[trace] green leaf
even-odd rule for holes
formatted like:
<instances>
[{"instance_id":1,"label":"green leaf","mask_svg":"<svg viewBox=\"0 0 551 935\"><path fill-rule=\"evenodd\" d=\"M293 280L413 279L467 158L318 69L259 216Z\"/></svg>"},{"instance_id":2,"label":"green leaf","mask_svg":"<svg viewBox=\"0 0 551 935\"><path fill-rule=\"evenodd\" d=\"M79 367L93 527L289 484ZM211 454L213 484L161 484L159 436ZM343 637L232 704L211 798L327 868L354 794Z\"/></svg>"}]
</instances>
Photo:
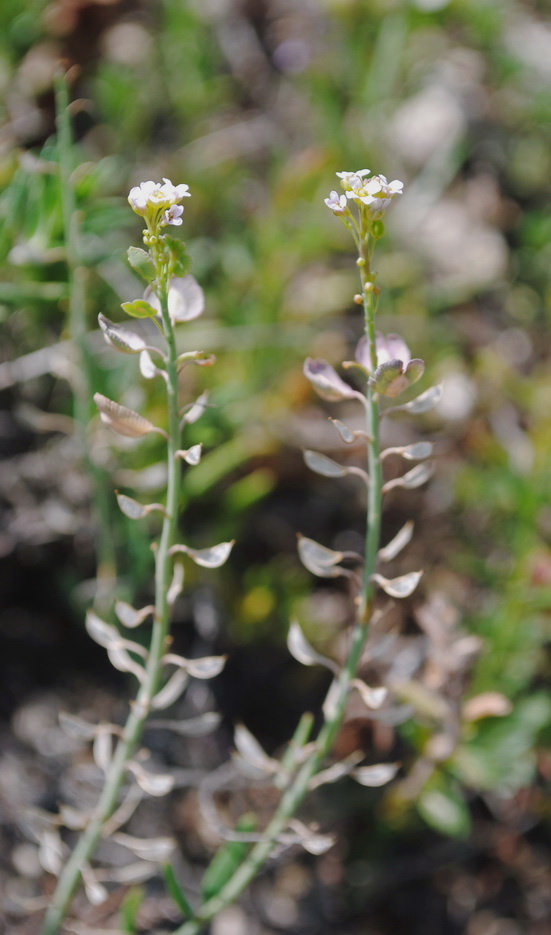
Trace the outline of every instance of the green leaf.
<instances>
[{"instance_id":1,"label":"green leaf","mask_svg":"<svg viewBox=\"0 0 551 935\"><path fill-rule=\"evenodd\" d=\"M201 886L202 896L205 901L217 895L232 876L247 854L250 844L246 842L238 842L228 841L217 851L204 874ZM236 831L243 832L250 832L256 829L256 820L250 813L240 817L236 824Z\"/></svg>"},{"instance_id":2,"label":"green leaf","mask_svg":"<svg viewBox=\"0 0 551 935\"><path fill-rule=\"evenodd\" d=\"M441 833L457 838L464 838L468 836L470 829L470 813L464 800L456 789L449 788L445 789L429 788L422 793L417 803L419 812L429 826Z\"/></svg>"},{"instance_id":3,"label":"green leaf","mask_svg":"<svg viewBox=\"0 0 551 935\"><path fill-rule=\"evenodd\" d=\"M155 279L156 273L155 266L149 254L141 248L130 246L127 252L128 261L133 270L139 274L144 280L150 283Z\"/></svg>"},{"instance_id":4,"label":"green leaf","mask_svg":"<svg viewBox=\"0 0 551 935\"><path fill-rule=\"evenodd\" d=\"M170 863L163 865L163 872L166 889L169 895L173 901L178 907L185 919L189 919L193 917L193 911L176 878L174 870Z\"/></svg>"},{"instance_id":5,"label":"green leaf","mask_svg":"<svg viewBox=\"0 0 551 935\"><path fill-rule=\"evenodd\" d=\"M127 893L121 905L121 924L124 932L128 935L135 935L136 929L136 917L139 909L144 897L144 892L142 887L132 887Z\"/></svg>"},{"instance_id":6,"label":"green leaf","mask_svg":"<svg viewBox=\"0 0 551 935\"><path fill-rule=\"evenodd\" d=\"M191 269L192 261L183 242L166 234L164 240L171 254L172 266L172 272L175 277L183 277L187 275Z\"/></svg>"},{"instance_id":7,"label":"green leaf","mask_svg":"<svg viewBox=\"0 0 551 935\"><path fill-rule=\"evenodd\" d=\"M147 318L156 317L158 313L156 309L146 301L138 299L131 302L124 302L121 306L128 315L138 318Z\"/></svg>"},{"instance_id":8,"label":"green leaf","mask_svg":"<svg viewBox=\"0 0 551 935\"><path fill-rule=\"evenodd\" d=\"M536 752L539 732L547 726L551 717L551 701L545 693L539 693L518 702L509 716L498 719L490 719L477 725L475 736L460 745L454 755L453 767L458 777L464 782L476 788L491 789L498 785L511 794L532 782L537 768Z\"/></svg>"}]
</instances>

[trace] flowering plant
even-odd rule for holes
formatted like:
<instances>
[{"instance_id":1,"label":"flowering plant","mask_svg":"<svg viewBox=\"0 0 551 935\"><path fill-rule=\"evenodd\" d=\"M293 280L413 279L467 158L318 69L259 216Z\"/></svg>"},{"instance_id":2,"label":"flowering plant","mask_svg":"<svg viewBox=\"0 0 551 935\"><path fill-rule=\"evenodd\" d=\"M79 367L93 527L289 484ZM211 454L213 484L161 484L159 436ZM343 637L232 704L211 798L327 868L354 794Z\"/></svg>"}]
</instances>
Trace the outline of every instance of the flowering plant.
<instances>
[{"instance_id":1,"label":"flowering plant","mask_svg":"<svg viewBox=\"0 0 551 935\"><path fill-rule=\"evenodd\" d=\"M131 189L128 200L135 213L146 220L142 238L147 250L131 246L127 255L132 268L148 283L143 298L123 303L122 307L129 316L153 321L164 345L100 314L98 321L106 342L118 352L138 356L141 375L147 380L161 377L166 389L166 428L155 425L139 413L99 393L93 396L102 422L115 433L138 440L151 433L159 433L166 441L167 463L167 487L165 503L142 503L123 493L116 492L119 508L129 519L139 521L151 514L162 515L160 534L155 544L154 603L138 609L119 599L115 604L115 612L122 630L138 628L151 621L149 648L129 639L91 609L85 622L90 637L105 648L114 667L135 677L139 686L124 727L112 724L90 724L72 716L65 716L62 723L70 733L92 741L95 763L104 775L102 792L92 814L79 814L63 805L40 842L48 855L48 868L60 876L43 922L42 935L54 935L59 929L81 879L91 903L102 903L108 896L101 869L91 863L101 837L116 835L117 840L153 869L167 859L175 843L169 838L146 840L118 832L144 795L165 796L175 784L171 774L150 773L135 755L150 714L168 708L178 699L192 678L208 679L217 675L224 666L224 656L188 660L169 651L171 639L169 635L171 609L183 586L183 556L206 568L217 568L227 560L234 542L225 542L199 550L178 541L181 463L193 467L201 460L201 444L182 449L181 440L186 426L198 420L206 407L206 394L182 408L179 396L179 371L190 362L202 365L212 363L215 358L201 351L178 351L175 326L199 316L204 308L204 296L198 284L189 273L190 260L183 243L163 232L166 225L180 226L183 208L179 202L190 195L187 184L174 185L166 178L163 183L145 182ZM79 841L64 866L66 847L57 830L62 826L83 829ZM197 735L213 729L218 720L211 712L188 730ZM186 722L161 721L162 725L185 735L188 731Z\"/></svg>"},{"instance_id":2,"label":"flowering plant","mask_svg":"<svg viewBox=\"0 0 551 935\"><path fill-rule=\"evenodd\" d=\"M310 573L322 578L346 577L350 585L354 620L344 658L337 661L318 654L307 641L297 620L290 624L287 648L300 664L325 666L334 675L322 708L322 725L313 740L314 718L305 712L280 760L269 756L242 724L235 729L236 754L222 775L240 783L270 782L281 794L275 812L265 827L226 827L219 815L214 797L219 776L207 777L199 792L203 813L226 842L204 874L200 904L193 909L171 870L166 884L185 918L176 935L196 935L250 883L270 856L296 844L317 855L332 847L333 836L299 820L296 813L310 790L347 776L368 787L384 785L396 775L399 763L361 764L365 754L358 750L341 762L327 763L353 690L372 713L389 702L387 686L369 684L357 676L371 625L383 614L377 602L380 591L393 599L405 599L415 591L423 572L413 571L391 578L381 573L381 566L395 559L412 538L413 524L409 521L384 548L379 547L383 496L394 487L416 488L430 477L430 441L381 451L380 426L385 398L395 399L422 378L424 362L413 357L401 337L375 331L379 291L372 266L373 248L383 233L382 215L404 186L363 170L337 173L345 194L331 192L325 203L351 232L357 247L361 290L354 300L364 308L364 333L356 348L354 361L344 361L343 369L359 378L359 386L344 378L326 360L307 358L303 373L324 401L358 401L365 415L365 429L353 429L337 419L332 420L344 444L366 446L367 467L339 463L312 449L303 452L308 467L325 478L359 477L367 493L365 554L337 551L299 534L298 556ZM155 603L138 610L119 600L114 607L122 628L135 628L152 618L149 650L125 637L91 610L86 623L89 635L104 647L114 666L137 677L138 691L124 727L91 724L66 717L67 727L92 740L96 765L105 773L104 786L93 814L79 818L82 835L63 868L64 844L56 833L68 812L62 808L49 840L59 881L45 917L42 935L57 933L81 879L91 902L102 902L108 894L92 861L100 837L116 833L116 839L152 866L165 859L175 843L167 839L142 840L118 832L129 813L119 798L126 781L125 801L136 787L148 795L165 795L173 786L171 774L149 774L135 754L150 712L166 708L180 696L191 678L211 678L221 671L225 658L186 659L169 652L170 610L182 584L182 555L203 567L217 568L228 559L233 541L198 550L177 540L180 464L195 465L201 458L201 445L181 449L181 430L199 418L206 404L206 395L180 409L178 371L186 363L210 364L214 359L200 351L177 352L175 326L198 316L205 306L202 291L189 272L190 261L184 245L163 231L168 226L180 226L189 186L147 181L131 189L128 200L135 213L144 218L143 248L130 247L129 264L148 282L142 299L122 304L129 316L153 320L164 339L164 348L147 342L141 335L100 315L99 324L107 342L119 352L138 355L143 378L161 378L166 387L167 428L154 425L140 414L98 393L94 397L102 421L114 432L136 439L156 431L167 441L167 493L165 503L142 504L122 492L116 495L123 514L136 521L156 512L163 516L159 540L155 547ZM391 452L420 463L400 477L384 482L383 461ZM392 409L414 413L426 412L438 401L439 391L436 386ZM193 732L210 730L217 722L211 712ZM229 859L225 846L243 844L240 860ZM186 734L186 722L162 721L164 725Z\"/></svg>"}]
</instances>

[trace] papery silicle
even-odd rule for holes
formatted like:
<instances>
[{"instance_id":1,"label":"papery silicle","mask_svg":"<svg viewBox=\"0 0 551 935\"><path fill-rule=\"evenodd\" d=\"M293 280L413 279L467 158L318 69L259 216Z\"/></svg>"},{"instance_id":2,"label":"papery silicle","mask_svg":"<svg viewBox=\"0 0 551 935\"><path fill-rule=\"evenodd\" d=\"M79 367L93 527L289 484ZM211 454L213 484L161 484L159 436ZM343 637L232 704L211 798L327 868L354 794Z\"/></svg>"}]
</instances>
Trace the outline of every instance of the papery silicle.
<instances>
[{"instance_id":1,"label":"papery silicle","mask_svg":"<svg viewBox=\"0 0 551 935\"><path fill-rule=\"evenodd\" d=\"M376 345L377 367L392 360L399 360L405 367L411 360L411 353L406 343L398 334L392 333L385 336L380 332L376 332ZM371 371L371 363L369 355L369 346L366 336L362 336L359 341L355 353L355 358L367 371Z\"/></svg>"},{"instance_id":2,"label":"papery silicle","mask_svg":"<svg viewBox=\"0 0 551 935\"><path fill-rule=\"evenodd\" d=\"M355 397L355 391L340 377L332 366L327 361L320 359L306 358L303 369L304 374L321 397L329 401L337 401L343 399Z\"/></svg>"},{"instance_id":3,"label":"papery silicle","mask_svg":"<svg viewBox=\"0 0 551 935\"><path fill-rule=\"evenodd\" d=\"M193 276L189 275L182 277L172 277L168 292L168 309L170 317L173 323L191 321L198 317L204 312L205 302L203 290ZM160 302L153 288L149 286L144 293L144 300L160 313L161 309Z\"/></svg>"}]
</instances>

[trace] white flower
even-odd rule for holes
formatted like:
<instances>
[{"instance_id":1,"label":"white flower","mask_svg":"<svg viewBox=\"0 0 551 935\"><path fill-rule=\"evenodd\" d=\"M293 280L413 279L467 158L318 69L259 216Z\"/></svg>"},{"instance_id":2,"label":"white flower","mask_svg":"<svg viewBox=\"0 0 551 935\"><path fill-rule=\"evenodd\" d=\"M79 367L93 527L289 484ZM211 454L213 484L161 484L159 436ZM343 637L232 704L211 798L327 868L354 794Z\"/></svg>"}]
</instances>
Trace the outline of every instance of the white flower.
<instances>
[{"instance_id":1,"label":"white flower","mask_svg":"<svg viewBox=\"0 0 551 935\"><path fill-rule=\"evenodd\" d=\"M132 188L129 193L128 200L132 208L138 215L143 216L154 214L161 209L169 209L179 203L185 197L190 197L189 186L185 184L173 185L169 179L163 178L163 184L154 182L150 180ZM173 223L173 220L168 220L164 223ZM179 214L172 216L177 220Z\"/></svg>"},{"instance_id":2,"label":"white flower","mask_svg":"<svg viewBox=\"0 0 551 935\"><path fill-rule=\"evenodd\" d=\"M340 195L340 197L336 191L331 191L329 197L323 200L324 202L330 210L332 210L335 215L344 215L348 210L347 203L347 199L345 194Z\"/></svg>"},{"instance_id":3,"label":"white flower","mask_svg":"<svg viewBox=\"0 0 551 935\"><path fill-rule=\"evenodd\" d=\"M172 205L163 213L163 224L166 225L179 226L183 223L181 217L184 210L183 206L179 205Z\"/></svg>"},{"instance_id":4,"label":"white flower","mask_svg":"<svg viewBox=\"0 0 551 935\"><path fill-rule=\"evenodd\" d=\"M188 184L179 184L174 186L170 180L166 178L163 178L163 184L161 188L165 198L170 199L170 203L174 204L180 201L184 197L190 197L189 188Z\"/></svg>"},{"instance_id":5,"label":"white flower","mask_svg":"<svg viewBox=\"0 0 551 935\"><path fill-rule=\"evenodd\" d=\"M342 187L346 190L350 188L354 189L362 186L362 179L370 174L370 169L361 169L363 170L351 171L345 171L337 172L336 174L341 180Z\"/></svg>"},{"instance_id":6,"label":"white flower","mask_svg":"<svg viewBox=\"0 0 551 935\"><path fill-rule=\"evenodd\" d=\"M360 185L356 184L360 174L356 173L355 179L345 181L348 186L346 192L347 199L352 199L358 204L366 204L370 209L370 213L374 219L382 217L386 209L396 195L402 194L403 184L400 180L394 180L389 183L384 175L375 176L365 181L360 178Z\"/></svg>"}]
</instances>

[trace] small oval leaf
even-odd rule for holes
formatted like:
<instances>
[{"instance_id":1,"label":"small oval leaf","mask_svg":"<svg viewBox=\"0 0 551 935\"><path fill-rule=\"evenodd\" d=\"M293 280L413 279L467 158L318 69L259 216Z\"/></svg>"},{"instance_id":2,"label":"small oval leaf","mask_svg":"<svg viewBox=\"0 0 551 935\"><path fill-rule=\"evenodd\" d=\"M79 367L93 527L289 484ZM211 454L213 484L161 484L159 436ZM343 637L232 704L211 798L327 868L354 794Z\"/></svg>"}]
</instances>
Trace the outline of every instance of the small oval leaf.
<instances>
[{"instance_id":1,"label":"small oval leaf","mask_svg":"<svg viewBox=\"0 0 551 935\"><path fill-rule=\"evenodd\" d=\"M326 477L336 478L346 476L348 472L346 468L324 455L314 451L304 450L304 459L307 466L314 472Z\"/></svg>"},{"instance_id":2,"label":"small oval leaf","mask_svg":"<svg viewBox=\"0 0 551 935\"><path fill-rule=\"evenodd\" d=\"M384 785L393 779L397 773L400 764L395 763L393 764L380 764L362 767L358 767L351 772L351 776L359 783L364 786L371 787L378 787Z\"/></svg>"},{"instance_id":3,"label":"small oval leaf","mask_svg":"<svg viewBox=\"0 0 551 935\"><path fill-rule=\"evenodd\" d=\"M38 855L39 862L45 871L55 876L60 874L63 864L63 855L64 857L63 845L57 830L45 830L40 836Z\"/></svg>"},{"instance_id":4,"label":"small oval leaf","mask_svg":"<svg viewBox=\"0 0 551 935\"><path fill-rule=\"evenodd\" d=\"M89 610L86 615L85 624L86 629L90 637L97 643L103 647L107 648L119 639L119 634L115 627L107 623L100 618L93 611Z\"/></svg>"},{"instance_id":5,"label":"small oval leaf","mask_svg":"<svg viewBox=\"0 0 551 935\"><path fill-rule=\"evenodd\" d=\"M437 385L430 388L411 401L400 406L399 409L413 414L422 414L428 412L436 406L442 397L442 385Z\"/></svg>"},{"instance_id":6,"label":"small oval leaf","mask_svg":"<svg viewBox=\"0 0 551 935\"><path fill-rule=\"evenodd\" d=\"M307 666L317 665L321 665L329 669L334 672L337 668L336 664L332 660L317 653L305 638L301 628L297 621L292 621L289 630L287 644L289 651L297 661Z\"/></svg>"},{"instance_id":7,"label":"small oval leaf","mask_svg":"<svg viewBox=\"0 0 551 935\"><path fill-rule=\"evenodd\" d=\"M316 856L326 853L330 848L334 846L336 839L334 836L328 835L312 834L303 838L301 842L304 849L309 853Z\"/></svg>"},{"instance_id":8,"label":"small oval leaf","mask_svg":"<svg viewBox=\"0 0 551 935\"><path fill-rule=\"evenodd\" d=\"M227 561L236 540L230 540L232 541L220 543L212 547L198 550L188 548L184 549L191 559L199 566L211 569L220 567Z\"/></svg>"},{"instance_id":9,"label":"small oval leaf","mask_svg":"<svg viewBox=\"0 0 551 935\"><path fill-rule=\"evenodd\" d=\"M413 520L408 520L390 542L384 547L379 550L379 558L383 561L392 561L412 539L414 524Z\"/></svg>"},{"instance_id":10,"label":"small oval leaf","mask_svg":"<svg viewBox=\"0 0 551 935\"><path fill-rule=\"evenodd\" d=\"M145 343L141 337L130 330L118 324L112 322L107 317L100 313L98 316L98 322L101 329L108 344L123 353L130 354L137 354L145 348Z\"/></svg>"},{"instance_id":11,"label":"small oval leaf","mask_svg":"<svg viewBox=\"0 0 551 935\"><path fill-rule=\"evenodd\" d=\"M111 400L99 393L95 393L93 399L99 411L102 422L122 436L137 438L159 430L151 422L136 412Z\"/></svg>"},{"instance_id":12,"label":"small oval leaf","mask_svg":"<svg viewBox=\"0 0 551 935\"><path fill-rule=\"evenodd\" d=\"M86 897L92 906L97 906L102 905L108 898L108 892L105 886L97 880L92 872L89 868L82 871L82 879Z\"/></svg>"},{"instance_id":13,"label":"small oval leaf","mask_svg":"<svg viewBox=\"0 0 551 935\"><path fill-rule=\"evenodd\" d=\"M182 591L184 580L184 567L182 562L175 562L173 570L173 575L172 580L167 592L167 602L171 608Z\"/></svg>"},{"instance_id":14,"label":"small oval leaf","mask_svg":"<svg viewBox=\"0 0 551 935\"><path fill-rule=\"evenodd\" d=\"M404 447L401 451L402 456L408 460L422 460L431 456L434 446L432 442L423 441Z\"/></svg>"},{"instance_id":15,"label":"small oval leaf","mask_svg":"<svg viewBox=\"0 0 551 935\"><path fill-rule=\"evenodd\" d=\"M95 737L92 750L94 760L99 769L106 773L111 763L113 751L112 734L109 732L100 728Z\"/></svg>"},{"instance_id":16,"label":"small oval leaf","mask_svg":"<svg viewBox=\"0 0 551 935\"><path fill-rule=\"evenodd\" d=\"M310 782L308 787L311 791L322 786L322 785L335 783L350 773L353 765L345 760L334 764L316 774ZM355 760L362 758L362 754Z\"/></svg>"},{"instance_id":17,"label":"small oval leaf","mask_svg":"<svg viewBox=\"0 0 551 935\"><path fill-rule=\"evenodd\" d=\"M511 713L512 709L511 701L504 695L495 691L488 691L472 697L465 701L462 707L462 716L465 721L472 722L488 717L504 717Z\"/></svg>"},{"instance_id":18,"label":"small oval leaf","mask_svg":"<svg viewBox=\"0 0 551 935\"><path fill-rule=\"evenodd\" d=\"M128 248L127 255L128 261L131 267L146 281L151 282L155 277L155 267L149 254L141 248L133 246Z\"/></svg>"},{"instance_id":19,"label":"small oval leaf","mask_svg":"<svg viewBox=\"0 0 551 935\"><path fill-rule=\"evenodd\" d=\"M194 424L202 415L206 409L209 395L207 390L198 397L198 398L187 410L184 414L182 420L184 424Z\"/></svg>"},{"instance_id":20,"label":"small oval leaf","mask_svg":"<svg viewBox=\"0 0 551 935\"><path fill-rule=\"evenodd\" d=\"M67 734L69 736L75 739L89 740L93 739L97 732L98 726L90 723L78 717L65 712L61 711L58 717L60 725Z\"/></svg>"},{"instance_id":21,"label":"small oval leaf","mask_svg":"<svg viewBox=\"0 0 551 935\"><path fill-rule=\"evenodd\" d=\"M70 830L83 830L87 825L91 817L89 813L82 812L72 806L64 805L60 805L59 811L59 815L63 825Z\"/></svg>"},{"instance_id":22,"label":"small oval leaf","mask_svg":"<svg viewBox=\"0 0 551 935\"><path fill-rule=\"evenodd\" d=\"M299 534L298 539L298 551L301 562L310 572L318 576L330 578L339 576L341 573L341 569L335 567L338 563L342 561L344 556L341 552L334 551L310 539Z\"/></svg>"},{"instance_id":23,"label":"small oval leaf","mask_svg":"<svg viewBox=\"0 0 551 935\"><path fill-rule=\"evenodd\" d=\"M140 371L143 377L149 380L154 378L157 376L161 376L168 383L168 375L165 370L156 366L148 350L143 350L140 354L139 363Z\"/></svg>"},{"instance_id":24,"label":"small oval leaf","mask_svg":"<svg viewBox=\"0 0 551 935\"><path fill-rule=\"evenodd\" d=\"M207 712L197 717L181 720L163 720L157 719L148 721L147 725L148 729L152 728L169 730L182 736L195 737L201 737L210 733L216 729L220 723L221 717L217 712Z\"/></svg>"},{"instance_id":25,"label":"small oval leaf","mask_svg":"<svg viewBox=\"0 0 551 935\"><path fill-rule=\"evenodd\" d=\"M336 401L348 398L354 398L356 394L354 390L340 377L332 366L326 361L322 359L318 359L306 358L303 370L304 374L319 395L324 399L330 401Z\"/></svg>"},{"instance_id":26,"label":"small oval leaf","mask_svg":"<svg viewBox=\"0 0 551 935\"><path fill-rule=\"evenodd\" d=\"M202 443L199 443L186 450L179 450L174 454L178 457L186 461L189 465L194 466L200 463L202 452Z\"/></svg>"},{"instance_id":27,"label":"small oval leaf","mask_svg":"<svg viewBox=\"0 0 551 935\"><path fill-rule=\"evenodd\" d=\"M422 571L408 573L393 579L388 579L379 574L374 574L371 579L376 581L383 590L391 597L401 599L410 596L416 588L423 573Z\"/></svg>"},{"instance_id":28,"label":"small oval leaf","mask_svg":"<svg viewBox=\"0 0 551 935\"><path fill-rule=\"evenodd\" d=\"M122 644L120 639L117 644L111 645L107 648L107 654L112 665L119 671L131 673L137 678L140 683L143 683L145 679L145 670L141 665L132 659Z\"/></svg>"},{"instance_id":29,"label":"small oval leaf","mask_svg":"<svg viewBox=\"0 0 551 935\"><path fill-rule=\"evenodd\" d=\"M403 487L407 489L414 489L420 486L428 480L432 476L434 469L434 465L430 462L425 462L425 463L417 465L405 474L401 479Z\"/></svg>"},{"instance_id":30,"label":"small oval leaf","mask_svg":"<svg viewBox=\"0 0 551 935\"><path fill-rule=\"evenodd\" d=\"M434 471L434 466L432 462L425 462L417 465L401 477L393 479L384 484L382 493L386 493L395 488L416 489L430 479Z\"/></svg>"},{"instance_id":31,"label":"small oval leaf","mask_svg":"<svg viewBox=\"0 0 551 935\"><path fill-rule=\"evenodd\" d=\"M336 419L330 419L331 423L335 426L343 442L347 444L351 444L355 442L357 438L356 434L347 426L342 422Z\"/></svg>"},{"instance_id":32,"label":"small oval leaf","mask_svg":"<svg viewBox=\"0 0 551 935\"><path fill-rule=\"evenodd\" d=\"M195 678L202 679L210 679L215 677L221 673L227 660L227 656L211 656L200 658L186 660L185 668L189 675Z\"/></svg>"},{"instance_id":33,"label":"small oval leaf","mask_svg":"<svg viewBox=\"0 0 551 935\"><path fill-rule=\"evenodd\" d=\"M334 679L330 686L324 701L322 709L324 716L327 720L331 720L335 717L341 698L342 689L339 679Z\"/></svg>"},{"instance_id":34,"label":"small oval leaf","mask_svg":"<svg viewBox=\"0 0 551 935\"><path fill-rule=\"evenodd\" d=\"M152 699L151 706L152 710L163 710L169 707L178 699L189 683L189 676L184 669L178 668L170 677L164 686Z\"/></svg>"},{"instance_id":35,"label":"small oval leaf","mask_svg":"<svg viewBox=\"0 0 551 935\"><path fill-rule=\"evenodd\" d=\"M417 807L421 815L430 827L435 828L438 832L454 837L463 838L468 836L471 822L469 808L459 790L455 789L428 789L423 791L417 802Z\"/></svg>"},{"instance_id":36,"label":"small oval leaf","mask_svg":"<svg viewBox=\"0 0 551 935\"><path fill-rule=\"evenodd\" d=\"M147 511L144 506L137 501L131 498L126 495L117 493L116 496L119 507L125 516L126 516L130 519L137 520L142 518L147 515Z\"/></svg>"},{"instance_id":37,"label":"small oval leaf","mask_svg":"<svg viewBox=\"0 0 551 935\"><path fill-rule=\"evenodd\" d=\"M138 626L149 616L155 613L155 609L153 605L149 605L139 610L137 610L127 603L122 601L115 602L115 612L121 624L128 628L134 628Z\"/></svg>"},{"instance_id":38,"label":"small oval leaf","mask_svg":"<svg viewBox=\"0 0 551 935\"><path fill-rule=\"evenodd\" d=\"M148 838L140 838L120 832L118 832L112 836L112 840L126 848L140 858L146 860L157 862L163 862L169 859L176 847L176 841L172 838L168 837Z\"/></svg>"},{"instance_id":39,"label":"small oval leaf","mask_svg":"<svg viewBox=\"0 0 551 935\"><path fill-rule=\"evenodd\" d=\"M155 307L145 300L138 299L131 302L125 302L121 304L122 309L129 315L136 318L153 318L157 316L157 311Z\"/></svg>"},{"instance_id":40,"label":"small oval leaf","mask_svg":"<svg viewBox=\"0 0 551 935\"><path fill-rule=\"evenodd\" d=\"M238 752L245 762L257 769L268 774L272 774L279 770L279 763L267 755L256 739L243 724L238 724L235 729L234 736L234 742Z\"/></svg>"},{"instance_id":41,"label":"small oval leaf","mask_svg":"<svg viewBox=\"0 0 551 935\"><path fill-rule=\"evenodd\" d=\"M139 764L130 761L126 764L128 769L133 774L139 787L148 794L155 797L161 797L168 794L173 789L175 781L173 776L168 774L152 773L146 770Z\"/></svg>"},{"instance_id":42,"label":"small oval leaf","mask_svg":"<svg viewBox=\"0 0 551 935\"><path fill-rule=\"evenodd\" d=\"M355 688L368 708L372 710L376 710L380 708L388 696L388 690L384 687L380 687L374 688L368 685L359 679L353 679L351 683L351 687Z\"/></svg>"}]
</instances>

